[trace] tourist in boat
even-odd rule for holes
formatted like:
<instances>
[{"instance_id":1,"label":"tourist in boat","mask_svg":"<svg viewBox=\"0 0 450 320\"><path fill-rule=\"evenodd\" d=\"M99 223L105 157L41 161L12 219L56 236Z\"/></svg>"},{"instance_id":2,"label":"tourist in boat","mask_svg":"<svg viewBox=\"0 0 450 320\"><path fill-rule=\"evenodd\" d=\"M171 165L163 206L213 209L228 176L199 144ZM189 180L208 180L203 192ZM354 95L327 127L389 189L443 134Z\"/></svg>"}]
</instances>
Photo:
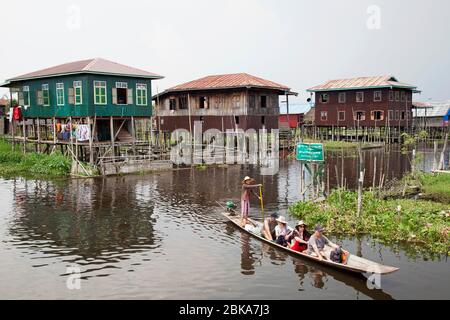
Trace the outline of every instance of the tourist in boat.
<instances>
[{"instance_id":1,"label":"tourist in boat","mask_svg":"<svg viewBox=\"0 0 450 320\"><path fill-rule=\"evenodd\" d=\"M277 213L273 213L272 215L264 220L263 230L262 231L263 235L267 240L274 241L275 238L276 240L276 236L275 229L278 223L277 222L278 217L279 219L279 215Z\"/></svg>"},{"instance_id":2,"label":"tourist in boat","mask_svg":"<svg viewBox=\"0 0 450 320\"><path fill-rule=\"evenodd\" d=\"M292 231L292 227L291 229L287 224L286 219L284 216L280 216L276 221L278 224L275 228L276 243L279 245L287 247L288 245L289 237Z\"/></svg>"},{"instance_id":3,"label":"tourist in boat","mask_svg":"<svg viewBox=\"0 0 450 320\"><path fill-rule=\"evenodd\" d=\"M300 221L295 228L291 233L289 237L290 241L289 247L293 250L298 252L302 252L306 251L308 246L308 242L311 236L311 235L307 230L307 225L302 221Z\"/></svg>"},{"instance_id":4,"label":"tourist in boat","mask_svg":"<svg viewBox=\"0 0 450 320\"><path fill-rule=\"evenodd\" d=\"M324 251L325 245L327 245L333 248L338 250L339 246L330 241L330 240L323 235L324 229L320 224L315 227L315 231L314 233L310 238L308 242L308 249L307 253L310 255L315 256L319 258L319 260L324 260L322 259L328 260L328 257L326 255Z\"/></svg>"},{"instance_id":5,"label":"tourist in boat","mask_svg":"<svg viewBox=\"0 0 450 320\"><path fill-rule=\"evenodd\" d=\"M246 226L248 222L248 218L250 207L250 198L251 194L252 194L260 200L262 199L260 197L254 190L263 186L260 184L255 184L255 180L247 176L243 181L242 184L241 207L242 220L241 224L243 228L244 227Z\"/></svg>"}]
</instances>

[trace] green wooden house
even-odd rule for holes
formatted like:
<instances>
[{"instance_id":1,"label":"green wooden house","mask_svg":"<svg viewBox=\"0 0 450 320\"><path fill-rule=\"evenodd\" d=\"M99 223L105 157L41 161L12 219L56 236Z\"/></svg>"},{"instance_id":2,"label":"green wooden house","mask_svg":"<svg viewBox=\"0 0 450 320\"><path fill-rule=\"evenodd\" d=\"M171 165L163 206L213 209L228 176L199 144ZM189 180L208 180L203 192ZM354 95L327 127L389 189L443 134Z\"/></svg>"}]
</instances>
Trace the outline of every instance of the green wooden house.
<instances>
[{"instance_id":1,"label":"green wooden house","mask_svg":"<svg viewBox=\"0 0 450 320\"><path fill-rule=\"evenodd\" d=\"M134 143L135 139L132 130L135 119L151 118L152 114L152 80L164 78L159 75L103 59L98 58L68 63L25 74L8 80L0 86L10 88L10 96L16 98L25 120L12 126L15 133L22 132L24 142L29 136L29 132L37 132L38 137L32 137L44 143L63 144L68 142L61 141L56 132L57 124L65 124L69 123L89 125L92 133L89 143L91 147L91 155L93 144L103 141L109 141L113 143L127 139ZM52 142L38 134L43 130L29 130L30 123L47 125L49 121L53 126ZM74 142L72 135L70 143Z\"/></svg>"},{"instance_id":2,"label":"green wooden house","mask_svg":"<svg viewBox=\"0 0 450 320\"><path fill-rule=\"evenodd\" d=\"M99 58L64 64L30 73L7 80L1 87L7 87L18 93L19 106L23 106L23 114L25 118L44 118L93 117L148 117L152 116L151 99L151 80L162 79L162 76Z\"/></svg>"}]
</instances>

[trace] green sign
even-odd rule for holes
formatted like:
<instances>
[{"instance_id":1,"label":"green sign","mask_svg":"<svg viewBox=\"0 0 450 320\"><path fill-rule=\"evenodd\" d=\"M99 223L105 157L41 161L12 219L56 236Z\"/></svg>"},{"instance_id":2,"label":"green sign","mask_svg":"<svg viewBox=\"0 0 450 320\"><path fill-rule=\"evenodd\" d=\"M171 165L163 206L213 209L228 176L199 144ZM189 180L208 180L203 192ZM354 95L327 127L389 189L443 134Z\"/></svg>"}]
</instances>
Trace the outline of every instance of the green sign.
<instances>
[{"instance_id":1,"label":"green sign","mask_svg":"<svg viewBox=\"0 0 450 320\"><path fill-rule=\"evenodd\" d=\"M296 157L298 161L311 162L324 162L324 151L323 144L313 144L301 143L297 145L297 148Z\"/></svg>"}]
</instances>

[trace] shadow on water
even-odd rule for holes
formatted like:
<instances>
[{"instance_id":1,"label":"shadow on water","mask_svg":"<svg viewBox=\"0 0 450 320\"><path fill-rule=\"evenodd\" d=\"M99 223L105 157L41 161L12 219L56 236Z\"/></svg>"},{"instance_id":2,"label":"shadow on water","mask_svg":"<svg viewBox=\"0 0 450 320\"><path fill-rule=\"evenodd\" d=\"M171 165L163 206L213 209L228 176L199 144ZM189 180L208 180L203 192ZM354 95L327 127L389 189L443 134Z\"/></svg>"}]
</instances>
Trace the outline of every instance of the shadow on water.
<instances>
[{"instance_id":1,"label":"shadow on water","mask_svg":"<svg viewBox=\"0 0 450 320\"><path fill-rule=\"evenodd\" d=\"M311 261L298 258L276 249L268 244L261 242L260 245L261 252L256 252L251 245L252 236L247 233L236 230L234 226L227 224L227 231L230 235L234 232L229 229L234 229L235 233L240 233L241 239L241 271L243 275L255 275L255 265L260 264L263 257L268 257L272 262L276 264L281 262L286 263L291 259L293 264L295 273L299 276L299 291L305 291L304 287L305 281L309 278L311 286L318 289L324 289L325 283L329 277L350 287L372 299L379 300L394 300L392 296L380 289L370 289L367 284L367 278L362 274L358 274L340 271Z\"/></svg>"}]
</instances>

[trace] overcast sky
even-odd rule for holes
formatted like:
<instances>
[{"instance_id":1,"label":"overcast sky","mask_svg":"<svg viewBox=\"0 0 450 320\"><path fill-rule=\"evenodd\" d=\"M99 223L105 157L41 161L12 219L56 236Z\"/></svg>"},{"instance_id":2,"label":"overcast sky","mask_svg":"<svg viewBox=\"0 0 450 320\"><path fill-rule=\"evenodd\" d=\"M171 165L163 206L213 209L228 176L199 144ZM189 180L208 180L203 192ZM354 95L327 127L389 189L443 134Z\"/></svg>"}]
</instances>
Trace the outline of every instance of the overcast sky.
<instances>
[{"instance_id":1,"label":"overcast sky","mask_svg":"<svg viewBox=\"0 0 450 320\"><path fill-rule=\"evenodd\" d=\"M305 90L326 80L359 76L394 75L401 81L417 85L424 92L416 100L450 100L450 0L310 0L151 0L145 1L41 0L37 1L9 1L0 3L2 22L0 60L0 81L31 71L67 62L89 58L101 57L163 75L165 79L154 83L154 90L161 91L171 86L211 74L246 72L287 85L301 94L296 102L304 102L308 96Z\"/></svg>"}]
</instances>

